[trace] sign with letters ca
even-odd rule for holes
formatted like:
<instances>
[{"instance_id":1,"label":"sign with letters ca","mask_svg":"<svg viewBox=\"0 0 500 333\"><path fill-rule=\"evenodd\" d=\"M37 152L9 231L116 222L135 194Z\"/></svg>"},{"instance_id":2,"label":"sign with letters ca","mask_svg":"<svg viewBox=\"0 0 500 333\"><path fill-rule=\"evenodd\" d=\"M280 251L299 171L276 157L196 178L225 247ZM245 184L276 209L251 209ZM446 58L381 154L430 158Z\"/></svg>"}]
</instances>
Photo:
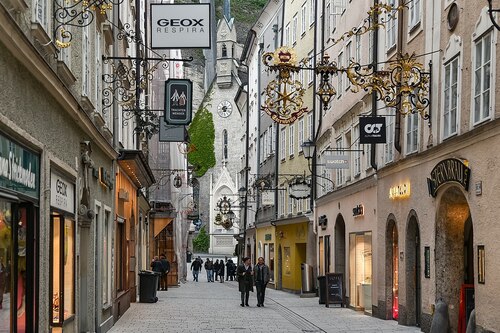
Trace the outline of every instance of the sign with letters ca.
<instances>
[{"instance_id":1,"label":"sign with letters ca","mask_svg":"<svg viewBox=\"0 0 500 333\"><path fill-rule=\"evenodd\" d=\"M367 144L386 143L386 123L384 117L360 117L359 119L360 139L360 144Z\"/></svg>"}]
</instances>

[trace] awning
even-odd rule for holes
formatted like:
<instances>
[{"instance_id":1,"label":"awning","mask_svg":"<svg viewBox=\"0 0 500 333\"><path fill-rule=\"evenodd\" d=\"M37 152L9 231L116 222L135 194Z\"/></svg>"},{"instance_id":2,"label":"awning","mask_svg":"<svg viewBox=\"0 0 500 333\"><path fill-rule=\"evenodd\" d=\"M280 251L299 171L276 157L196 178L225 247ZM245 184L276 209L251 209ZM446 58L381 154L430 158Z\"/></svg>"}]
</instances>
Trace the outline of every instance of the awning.
<instances>
[{"instance_id":1,"label":"awning","mask_svg":"<svg viewBox=\"0 0 500 333\"><path fill-rule=\"evenodd\" d=\"M173 218L154 218L153 222L154 224L154 237L157 237L159 233L169 225L173 220Z\"/></svg>"},{"instance_id":2,"label":"awning","mask_svg":"<svg viewBox=\"0 0 500 333\"><path fill-rule=\"evenodd\" d=\"M118 159L118 163L123 170L133 182L137 188L150 187L155 181L154 176L149 166L148 162L146 158L141 150L121 150Z\"/></svg>"}]
</instances>

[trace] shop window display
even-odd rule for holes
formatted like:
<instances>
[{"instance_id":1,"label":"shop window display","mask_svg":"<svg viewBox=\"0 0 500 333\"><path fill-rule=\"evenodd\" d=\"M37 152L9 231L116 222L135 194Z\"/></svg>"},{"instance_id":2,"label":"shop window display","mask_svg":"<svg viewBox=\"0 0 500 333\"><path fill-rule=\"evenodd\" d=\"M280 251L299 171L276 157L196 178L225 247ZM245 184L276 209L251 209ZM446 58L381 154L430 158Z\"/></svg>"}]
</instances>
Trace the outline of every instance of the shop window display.
<instances>
[{"instance_id":1,"label":"shop window display","mask_svg":"<svg viewBox=\"0 0 500 333\"><path fill-rule=\"evenodd\" d=\"M356 233L350 234L350 300L350 305L356 308L362 308L367 312L371 311L372 305L371 293L372 291L372 232L366 232L364 233Z\"/></svg>"},{"instance_id":2,"label":"shop window display","mask_svg":"<svg viewBox=\"0 0 500 333\"><path fill-rule=\"evenodd\" d=\"M12 261L12 215L11 204L4 201L0 201L0 327L4 328L7 332L11 331L12 324L10 321L11 295L10 284Z\"/></svg>"},{"instance_id":3,"label":"shop window display","mask_svg":"<svg viewBox=\"0 0 500 333\"><path fill-rule=\"evenodd\" d=\"M75 254L74 237L75 233L73 220L58 215L52 217L52 311L52 323L55 325L61 325L64 321L74 315L74 270Z\"/></svg>"}]
</instances>

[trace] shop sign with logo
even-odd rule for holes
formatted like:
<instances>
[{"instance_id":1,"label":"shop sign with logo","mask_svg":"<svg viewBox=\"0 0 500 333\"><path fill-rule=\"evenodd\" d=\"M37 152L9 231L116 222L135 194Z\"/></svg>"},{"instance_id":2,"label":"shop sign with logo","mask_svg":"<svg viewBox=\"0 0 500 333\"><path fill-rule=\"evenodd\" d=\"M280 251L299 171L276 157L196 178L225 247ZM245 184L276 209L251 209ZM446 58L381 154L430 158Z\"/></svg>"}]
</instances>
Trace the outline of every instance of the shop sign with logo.
<instances>
[{"instance_id":1,"label":"shop sign with logo","mask_svg":"<svg viewBox=\"0 0 500 333\"><path fill-rule=\"evenodd\" d=\"M353 208L353 216L356 217L364 216L364 206L361 204L360 204Z\"/></svg>"},{"instance_id":2,"label":"shop sign with logo","mask_svg":"<svg viewBox=\"0 0 500 333\"><path fill-rule=\"evenodd\" d=\"M210 3L180 4L156 4L150 5L151 39L151 48L156 49L202 48L211 48L211 36Z\"/></svg>"},{"instance_id":3,"label":"shop sign with logo","mask_svg":"<svg viewBox=\"0 0 500 333\"><path fill-rule=\"evenodd\" d=\"M436 197L438 189L443 185L450 182L459 184L468 192L471 170L468 166L468 161L455 158L450 158L440 162L435 166L431 172L431 178L427 178L428 187L429 193L432 197Z\"/></svg>"},{"instance_id":4,"label":"shop sign with logo","mask_svg":"<svg viewBox=\"0 0 500 333\"><path fill-rule=\"evenodd\" d=\"M350 160L348 155L326 155L322 157L322 158L324 162L324 167L328 169L349 169L350 164Z\"/></svg>"},{"instance_id":5,"label":"shop sign with logo","mask_svg":"<svg viewBox=\"0 0 500 333\"><path fill-rule=\"evenodd\" d=\"M51 194L50 201L52 207L74 214L75 212L75 193L74 184L66 179L55 173L51 171Z\"/></svg>"},{"instance_id":6,"label":"shop sign with logo","mask_svg":"<svg viewBox=\"0 0 500 333\"><path fill-rule=\"evenodd\" d=\"M382 143L386 143L386 123L384 117L359 117L360 139L359 143L363 144Z\"/></svg>"},{"instance_id":7,"label":"shop sign with logo","mask_svg":"<svg viewBox=\"0 0 500 333\"><path fill-rule=\"evenodd\" d=\"M272 191L262 191L261 194L261 202L262 206L274 206L274 192Z\"/></svg>"},{"instance_id":8,"label":"shop sign with logo","mask_svg":"<svg viewBox=\"0 0 500 333\"><path fill-rule=\"evenodd\" d=\"M409 197L410 197L411 192L410 187L410 183L403 183L398 185L397 185L390 188L389 193L389 198L393 200L400 199L405 199Z\"/></svg>"},{"instance_id":9,"label":"shop sign with logo","mask_svg":"<svg viewBox=\"0 0 500 333\"><path fill-rule=\"evenodd\" d=\"M192 81L185 79L168 79L165 84L165 121L170 125L187 125L191 122L192 114Z\"/></svg>"},{"instance_id":10,"label":"shop sign with logo","mask_svg":"<svg viewBox=\"0 0 500 333\"><path fill-rule=\"evenodd\" d=\"M39 156L25 149L21 146L1 135L0 136L0 187L2 187L35 198L39 198L39 186L40 182L39 175L39 164L40 166Z\"/></svg>"}]
</instances>

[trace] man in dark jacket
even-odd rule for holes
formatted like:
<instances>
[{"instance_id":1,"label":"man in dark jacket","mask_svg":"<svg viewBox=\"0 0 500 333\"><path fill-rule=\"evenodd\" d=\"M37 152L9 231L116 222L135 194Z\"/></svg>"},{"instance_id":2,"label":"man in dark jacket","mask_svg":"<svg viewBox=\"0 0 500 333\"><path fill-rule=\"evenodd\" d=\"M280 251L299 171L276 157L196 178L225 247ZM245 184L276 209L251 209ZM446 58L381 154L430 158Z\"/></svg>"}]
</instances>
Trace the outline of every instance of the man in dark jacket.
<instances>
[{"instance_id":1,"label":"man in dark jacket","mask_svg":"<svg viewBox=\"0 0 500 333\"><path fill-rule=\"evenodd\" d=\"M157 290L160 290L160 285L162 277L163 269L162 263L161 262L158 257L159 256L154 256L154 258L151 264L152 271L159 275Z\"/></svg>"},{"instance_id":2,"label":"man in dark jacket","mask_svg":"<svg viewBox=\"0 0 500 333\"><path fill-rule=\"evenodd\" d=\"M254 266L254 277L257 294L258 307L264 307L264 302L266 286L270 279L270 275L269 268L265 263L263 257L259 257L257 265Z\"/></svg>"},{"instance_id":3,"label":"man in dark jacket","mask_svg":"<svg viewBox=\"0 0 500 333\"><path fill-rule=\"evenodd\" d=\"M249 292L252 291L253 293L253 275L254 273L251 266L251 261L249 257L243 257L242 260L242 264L237 267L237 274L238 278L239 290L241 294L241 302L240 306L244 307L245 306L249 306L248 302L249 298Z\"/></svg>"},{"instance_id":4,"label":"man in dark jacket","mask_svg":"<svg viewBox=\"0 0 500 333\"><path fill-rule=\"evenodd\" d=\"M192 262L190 269L192 270L193 274L193 281L199 282L198 281L198 275L201 270L202 266L202 263L200 259L198 258Z\"/></svg>"},{"instance_id":5,"label":"man in dark jacket","mask_svg":"<svg viewBox=\"0 0 500 333\"><path fill-rule=\"evenodd\" d=\"M162 264L162 274L160 283L161 289L162 290L168 290L168 281L167 281L169 270L170 272L170 264L168 260L166 258L165 254L162 253L160 256L160 261Z\"/></svg>"}]
</instances>

